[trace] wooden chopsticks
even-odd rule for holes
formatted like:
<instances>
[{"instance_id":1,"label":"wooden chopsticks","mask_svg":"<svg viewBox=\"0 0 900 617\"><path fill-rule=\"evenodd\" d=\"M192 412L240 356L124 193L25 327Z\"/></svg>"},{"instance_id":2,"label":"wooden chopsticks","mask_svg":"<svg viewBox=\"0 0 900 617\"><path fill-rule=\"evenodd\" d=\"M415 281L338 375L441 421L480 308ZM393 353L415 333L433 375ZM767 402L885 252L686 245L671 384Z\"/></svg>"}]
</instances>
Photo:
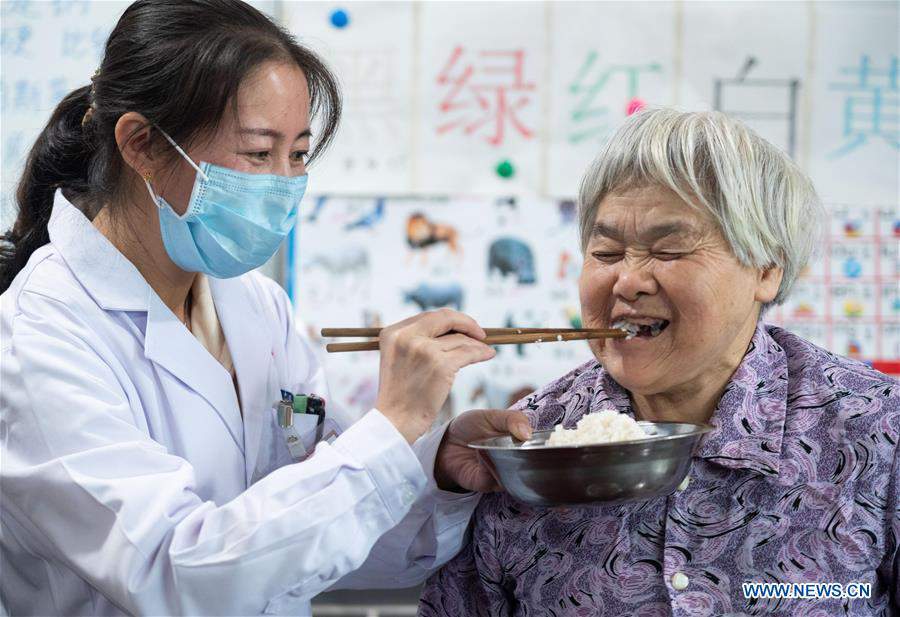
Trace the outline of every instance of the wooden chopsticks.
<instances>
[{"instance_id":1,"label":"wooden chopsticks","mask_svg":"<svg viewBox=\"0 0 900 617\"><path fill-rule=\"evenodd\" d=\"M628 334L622 329L583 329L561 328L484 328L487 338L483 341L489 345L524 344L546 342L554 342L608 338L625 338ZM325 328L320 331L322 336L328 338L351 337L379 337L381 328ZM369 340L371 341L344 343L330 343L326 345L326 350L331 353L379 350L379 340Z\"/></svg>"}]
</instances>

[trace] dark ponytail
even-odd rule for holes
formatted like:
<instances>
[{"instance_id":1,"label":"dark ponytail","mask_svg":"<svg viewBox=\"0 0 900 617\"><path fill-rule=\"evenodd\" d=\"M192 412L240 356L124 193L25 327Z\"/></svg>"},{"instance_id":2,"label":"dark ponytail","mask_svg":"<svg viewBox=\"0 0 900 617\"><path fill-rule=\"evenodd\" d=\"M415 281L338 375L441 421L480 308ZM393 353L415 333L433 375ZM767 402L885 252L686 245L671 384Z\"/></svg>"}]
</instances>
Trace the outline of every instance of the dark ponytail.
<instances>
[{"instance_id":1,"label":"dark ponytail","mask_svg":"<svg viewBox=\"0 0 900 617\"><path fill-rule=\"evenodd\" d=\"M90 154L90 148L82 130L81 122L89 103L90 86L84 86L73 91L59 103L48 122L29 152L24 171L17 188L16 199L19 209L17 219L11 230L0 238L0 291L5 291L17 273L23 268L34 251L49 241L47 228L50 218L55 190L63 185L72 190L86 190L85 182Z\"/></svg>"},{"instance_id":2,"label":"dark ponytail","mask_svg":"<svg viewBox=\"0 0 900 617\"><path fill-rule=\"evenodd\" d=\"M120 117L131 110L142 114L150 123L165 130L175 141L187 147L194 139L217 127L229 105L234 105L240 85L253 70L269 60L293 61L306 75L313 117L318 121L315 132L319 137L309 159L315 161L334 136L340 115L340 95L336 80L320 59L262 13L240 0L138 0L127 8L107 40L103 61L90 86L79 87L62 100L30 151L16 194L18 217L12 229L0 238L0 293L5 291L36 249L49 242L48 225L55 191L59 189L90 217L103 206L115 201L127 185L122 181L125 168L115 137L115 126Z\"/></svg>"}]
</instances>

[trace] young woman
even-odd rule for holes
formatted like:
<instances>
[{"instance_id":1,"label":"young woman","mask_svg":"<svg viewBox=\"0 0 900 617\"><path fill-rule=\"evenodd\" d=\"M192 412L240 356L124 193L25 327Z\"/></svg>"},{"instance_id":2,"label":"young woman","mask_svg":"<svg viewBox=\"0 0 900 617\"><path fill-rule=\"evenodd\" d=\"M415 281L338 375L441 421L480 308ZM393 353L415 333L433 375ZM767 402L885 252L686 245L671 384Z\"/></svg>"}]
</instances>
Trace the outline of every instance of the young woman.
<instances>
[{"instance_id":1,"label":"young woman","mask_svg":"<svg viewBox=\"0 0 900 617\"><path fill-rule=\"evenodd\" d=\"M107 42L104 59L90 86L76 89L61 102L30 153L18 191L19 216L2 246L2 492L2 600L10 614L308 614L310 597L332 586L395 586L415 583L457 551L477 496L460 489L491 490L497 485L463 446L467 440L510 432L527 437L525 416L502 411L468 412L444 429L426 434L460 367L493 357L480 326L463 314L443 310L402 321L383 332L378 406L357 419L326 409L340 436L309 453L290 449L272 407L282 392L327 395L323 374L282 290L252 270L269 260L294 224L307 181L306 167L330 141L339 120L339 95L334 79L319 59L255 9L237 0L141 0L128 7Z\"/></svg>"}]
</instances>

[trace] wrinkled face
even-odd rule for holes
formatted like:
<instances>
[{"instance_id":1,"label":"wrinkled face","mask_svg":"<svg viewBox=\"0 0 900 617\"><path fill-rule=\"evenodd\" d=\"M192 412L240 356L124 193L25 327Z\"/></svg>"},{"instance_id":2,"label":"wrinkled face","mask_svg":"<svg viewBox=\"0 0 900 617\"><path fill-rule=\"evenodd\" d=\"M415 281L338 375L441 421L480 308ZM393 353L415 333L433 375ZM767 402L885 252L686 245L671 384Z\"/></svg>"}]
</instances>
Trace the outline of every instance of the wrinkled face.
<instances>
[{"instance_id":1,"label":"wrinkled face","mask_svg":"<svg viewBox=\"0 0 900 617\"><path fill-rule=\"evenodd\" d=\"M610 194L600 203L586 250L579 286L584 327L627 327L638 334L631 339L609 339L602 349L596 340L591 343L594 354L616 381L628 390L645 395L676 392L732 363L727 375L735 368L734 358L742 358L755 327L761 303L773 299L778 284L759 271L740 265L711 215L682 201L673 191L658 187L641 187Z\"/></svg>"},{"instance_id":2,"label":"wrinkled face","mask_svg":"<svg viewBox=\"0 0 900 617\"><path fill-rule=\"evenodd\" d=\"M187 154L198 164L202 161L252 174L273 174L290 177L306 174L305 160L310 147L310 99L307 81L301 69L294 64L273 61L264 64L250 75L240 87L237 97L237 117L227 110L215 134L209 139L199 140L196 145L186 149ZM163 162L164 168L155 174L154 187L179 214L184 212L190 198L196 172L181 156L176 156Z\"/></svg>"}]
</instances>

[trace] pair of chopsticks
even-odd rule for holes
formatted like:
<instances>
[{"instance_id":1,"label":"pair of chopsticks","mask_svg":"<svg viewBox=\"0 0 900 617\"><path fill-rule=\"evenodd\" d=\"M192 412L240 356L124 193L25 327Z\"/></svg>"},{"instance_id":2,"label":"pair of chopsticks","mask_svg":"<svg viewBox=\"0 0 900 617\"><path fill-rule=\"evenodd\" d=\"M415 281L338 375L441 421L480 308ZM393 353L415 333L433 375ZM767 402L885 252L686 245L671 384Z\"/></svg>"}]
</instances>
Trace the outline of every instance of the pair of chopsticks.
<instances>
[{"instance_id":1,"label":"pair of chopsticks","mask_svg":"<svg viewBox=\"0 0 900 617\"><path fill-rule=\"evenodd\" d=\"M486 338L483 342L488 345L527 344L531 343L554 342L608 338L625 338L628 334L622 329L582 329L560 328L485 328ZM381 328L325 328L320 331L322 336L327 338L358 337L374 338L379 336ZM379 350L379 340L344 343L330 343L326 345L326 350L331 353Z\"/></svg>"}]
</instances>

